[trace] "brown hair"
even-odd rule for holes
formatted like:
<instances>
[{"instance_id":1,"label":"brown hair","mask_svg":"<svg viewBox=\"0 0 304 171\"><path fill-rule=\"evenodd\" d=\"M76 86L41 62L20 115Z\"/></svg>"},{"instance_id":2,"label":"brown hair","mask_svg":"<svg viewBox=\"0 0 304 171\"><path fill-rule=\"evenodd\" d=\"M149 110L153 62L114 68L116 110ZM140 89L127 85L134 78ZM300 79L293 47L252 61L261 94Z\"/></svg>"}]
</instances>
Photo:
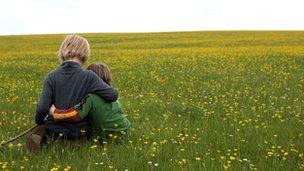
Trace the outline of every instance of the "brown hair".
<instances>
[{"instance_id":1,"label":"brown hair","mask_svg":"<svg viewBox=\"0 0 304 171\"><path fill-rule=\"evenodd\" d=\"M89 65L87 69L92 71L96 73L103 81L109 85L111 85L112 79L112 75L110 69L106 66L108 65L102 64L92 63L94 64Z\"/></svg>"},{"instance_id":2,"label":"brown hair","mask_svg":"<svg viewBox=\"0 0 304 171\"><path fill-rule=\"evenodd\" d=\"M88 41L84 38L80 36L76 35L69 35L67 36L66 36L60 47L58 52L58 56L59 56L61 61L65 61L70 59L77 58L84 64L89 57L90 55L90 47Z\"/></svg>"}]
</instances>

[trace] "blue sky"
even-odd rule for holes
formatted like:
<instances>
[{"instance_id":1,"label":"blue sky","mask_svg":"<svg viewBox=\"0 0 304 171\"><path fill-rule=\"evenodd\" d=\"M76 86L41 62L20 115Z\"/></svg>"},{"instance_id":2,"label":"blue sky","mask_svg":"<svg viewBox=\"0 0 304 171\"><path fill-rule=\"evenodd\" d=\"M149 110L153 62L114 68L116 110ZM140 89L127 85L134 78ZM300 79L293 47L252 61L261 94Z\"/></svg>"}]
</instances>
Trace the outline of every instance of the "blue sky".
<instances>
[{"instance_id":1,"label":"blue sky","mask_svg":"<svg viewBox=\"0 0 304 171\"><path fill-rule=\"evenodd\" d=\"M170 31L213 30L304 30L304 3L300 0L197 0L97 0L0 0L0 35L19 34L63 33L104 32L147 32Z\"/></svg>"}]
</instances>

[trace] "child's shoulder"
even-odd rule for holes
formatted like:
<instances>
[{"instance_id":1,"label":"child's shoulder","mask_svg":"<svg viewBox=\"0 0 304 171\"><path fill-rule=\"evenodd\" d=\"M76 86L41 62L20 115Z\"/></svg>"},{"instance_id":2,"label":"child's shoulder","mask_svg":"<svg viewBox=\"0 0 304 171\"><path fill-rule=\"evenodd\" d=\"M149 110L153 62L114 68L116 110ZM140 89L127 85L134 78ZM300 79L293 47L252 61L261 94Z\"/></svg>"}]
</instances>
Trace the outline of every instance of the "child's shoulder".
<instances>
[{"instance_id":1,"label":"child's shoulder","mask_svg":"<svg viewBox=\"0 0 304 171\"><path fill-rule=\"evenodd\" d=\"M56 69L51 71L46 75L53 75L57 73L58 71L58 69Z\"/></svg>"},{"instance_id":2,"label":"child's shoulder","mask_svg":"<svg viewBox=\"0 0 304 171\"><path fill-rule=\"evenodd\" d=\"M50 72L46 74L45 78L47 79L51 79L56 75L58 71L57 70L54 70L50 71Z\"/></svg>"}]
</instances>

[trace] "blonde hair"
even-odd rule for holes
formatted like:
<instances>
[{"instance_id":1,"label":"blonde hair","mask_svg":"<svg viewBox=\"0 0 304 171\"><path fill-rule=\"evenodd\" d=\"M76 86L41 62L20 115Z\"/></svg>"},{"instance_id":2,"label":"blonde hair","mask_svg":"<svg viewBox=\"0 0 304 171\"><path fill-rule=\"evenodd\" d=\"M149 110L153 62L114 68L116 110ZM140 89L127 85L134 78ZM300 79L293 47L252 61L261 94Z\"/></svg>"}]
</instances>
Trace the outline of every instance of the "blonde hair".
<instances>
[{"instance_id":1,"label":"blonde hair","mask_svg":"<svg viewBox=\"0 0 304 171\"><path fill-rule=\"evenodd\" d=\"M94 64L89 65L87 69L92 71L96 73L103 81L109 85L111 85L112 79L112 75L110 69L106 66L108 65L102 64L92 63Z\"/></svg>"},{"instance_id":2,"label":"blonde hair","mask_svg":"<svg viewBox=\"0 0 304 171\"><path fill-rule=\"evenodd\" d=\"M84 64L89 57L90 55L90 47L88 41L84 38L80 36L76 35L69 35L67 36L66 36L59 49L58 56L59 56L61 61L65 61L70 59L77 58Z\"/></svg>"}]
</instances>

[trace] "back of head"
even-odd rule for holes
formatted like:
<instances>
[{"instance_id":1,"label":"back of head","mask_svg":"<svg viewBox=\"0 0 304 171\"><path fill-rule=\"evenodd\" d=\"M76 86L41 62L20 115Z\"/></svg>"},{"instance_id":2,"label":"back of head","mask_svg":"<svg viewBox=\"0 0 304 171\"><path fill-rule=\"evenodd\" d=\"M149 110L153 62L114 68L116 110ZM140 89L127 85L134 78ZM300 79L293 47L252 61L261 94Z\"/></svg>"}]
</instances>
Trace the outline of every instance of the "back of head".
<instances>
[{"instance_id":1,"label":"back of head","mask_svg":"<svg viewBox=\"0 0 304 171\"><path fill-rule=\"evenodd\" d=\"M111 85L112 79L112 75L110 69L106 66L108 65L102 64L92 63L94 64L89 65L87 69L92 71L96 73L103 81L109 85Z\"/></svg>"},{"instance_id":2,"label":"back of head","mask_svg":"<svg viewBox=\"0 0 304 171\"><path fill-rule=\"evenodd\" d=\"M75 59L75 58L79 60L83 63L89 58L90 54L90 47L88 41L84 38L80 36L76 35L68 35L64 40L61 45L59 50L58 55L60 57L61 61L67 61L65 60Z\"/></svg>"}]
</instances>

